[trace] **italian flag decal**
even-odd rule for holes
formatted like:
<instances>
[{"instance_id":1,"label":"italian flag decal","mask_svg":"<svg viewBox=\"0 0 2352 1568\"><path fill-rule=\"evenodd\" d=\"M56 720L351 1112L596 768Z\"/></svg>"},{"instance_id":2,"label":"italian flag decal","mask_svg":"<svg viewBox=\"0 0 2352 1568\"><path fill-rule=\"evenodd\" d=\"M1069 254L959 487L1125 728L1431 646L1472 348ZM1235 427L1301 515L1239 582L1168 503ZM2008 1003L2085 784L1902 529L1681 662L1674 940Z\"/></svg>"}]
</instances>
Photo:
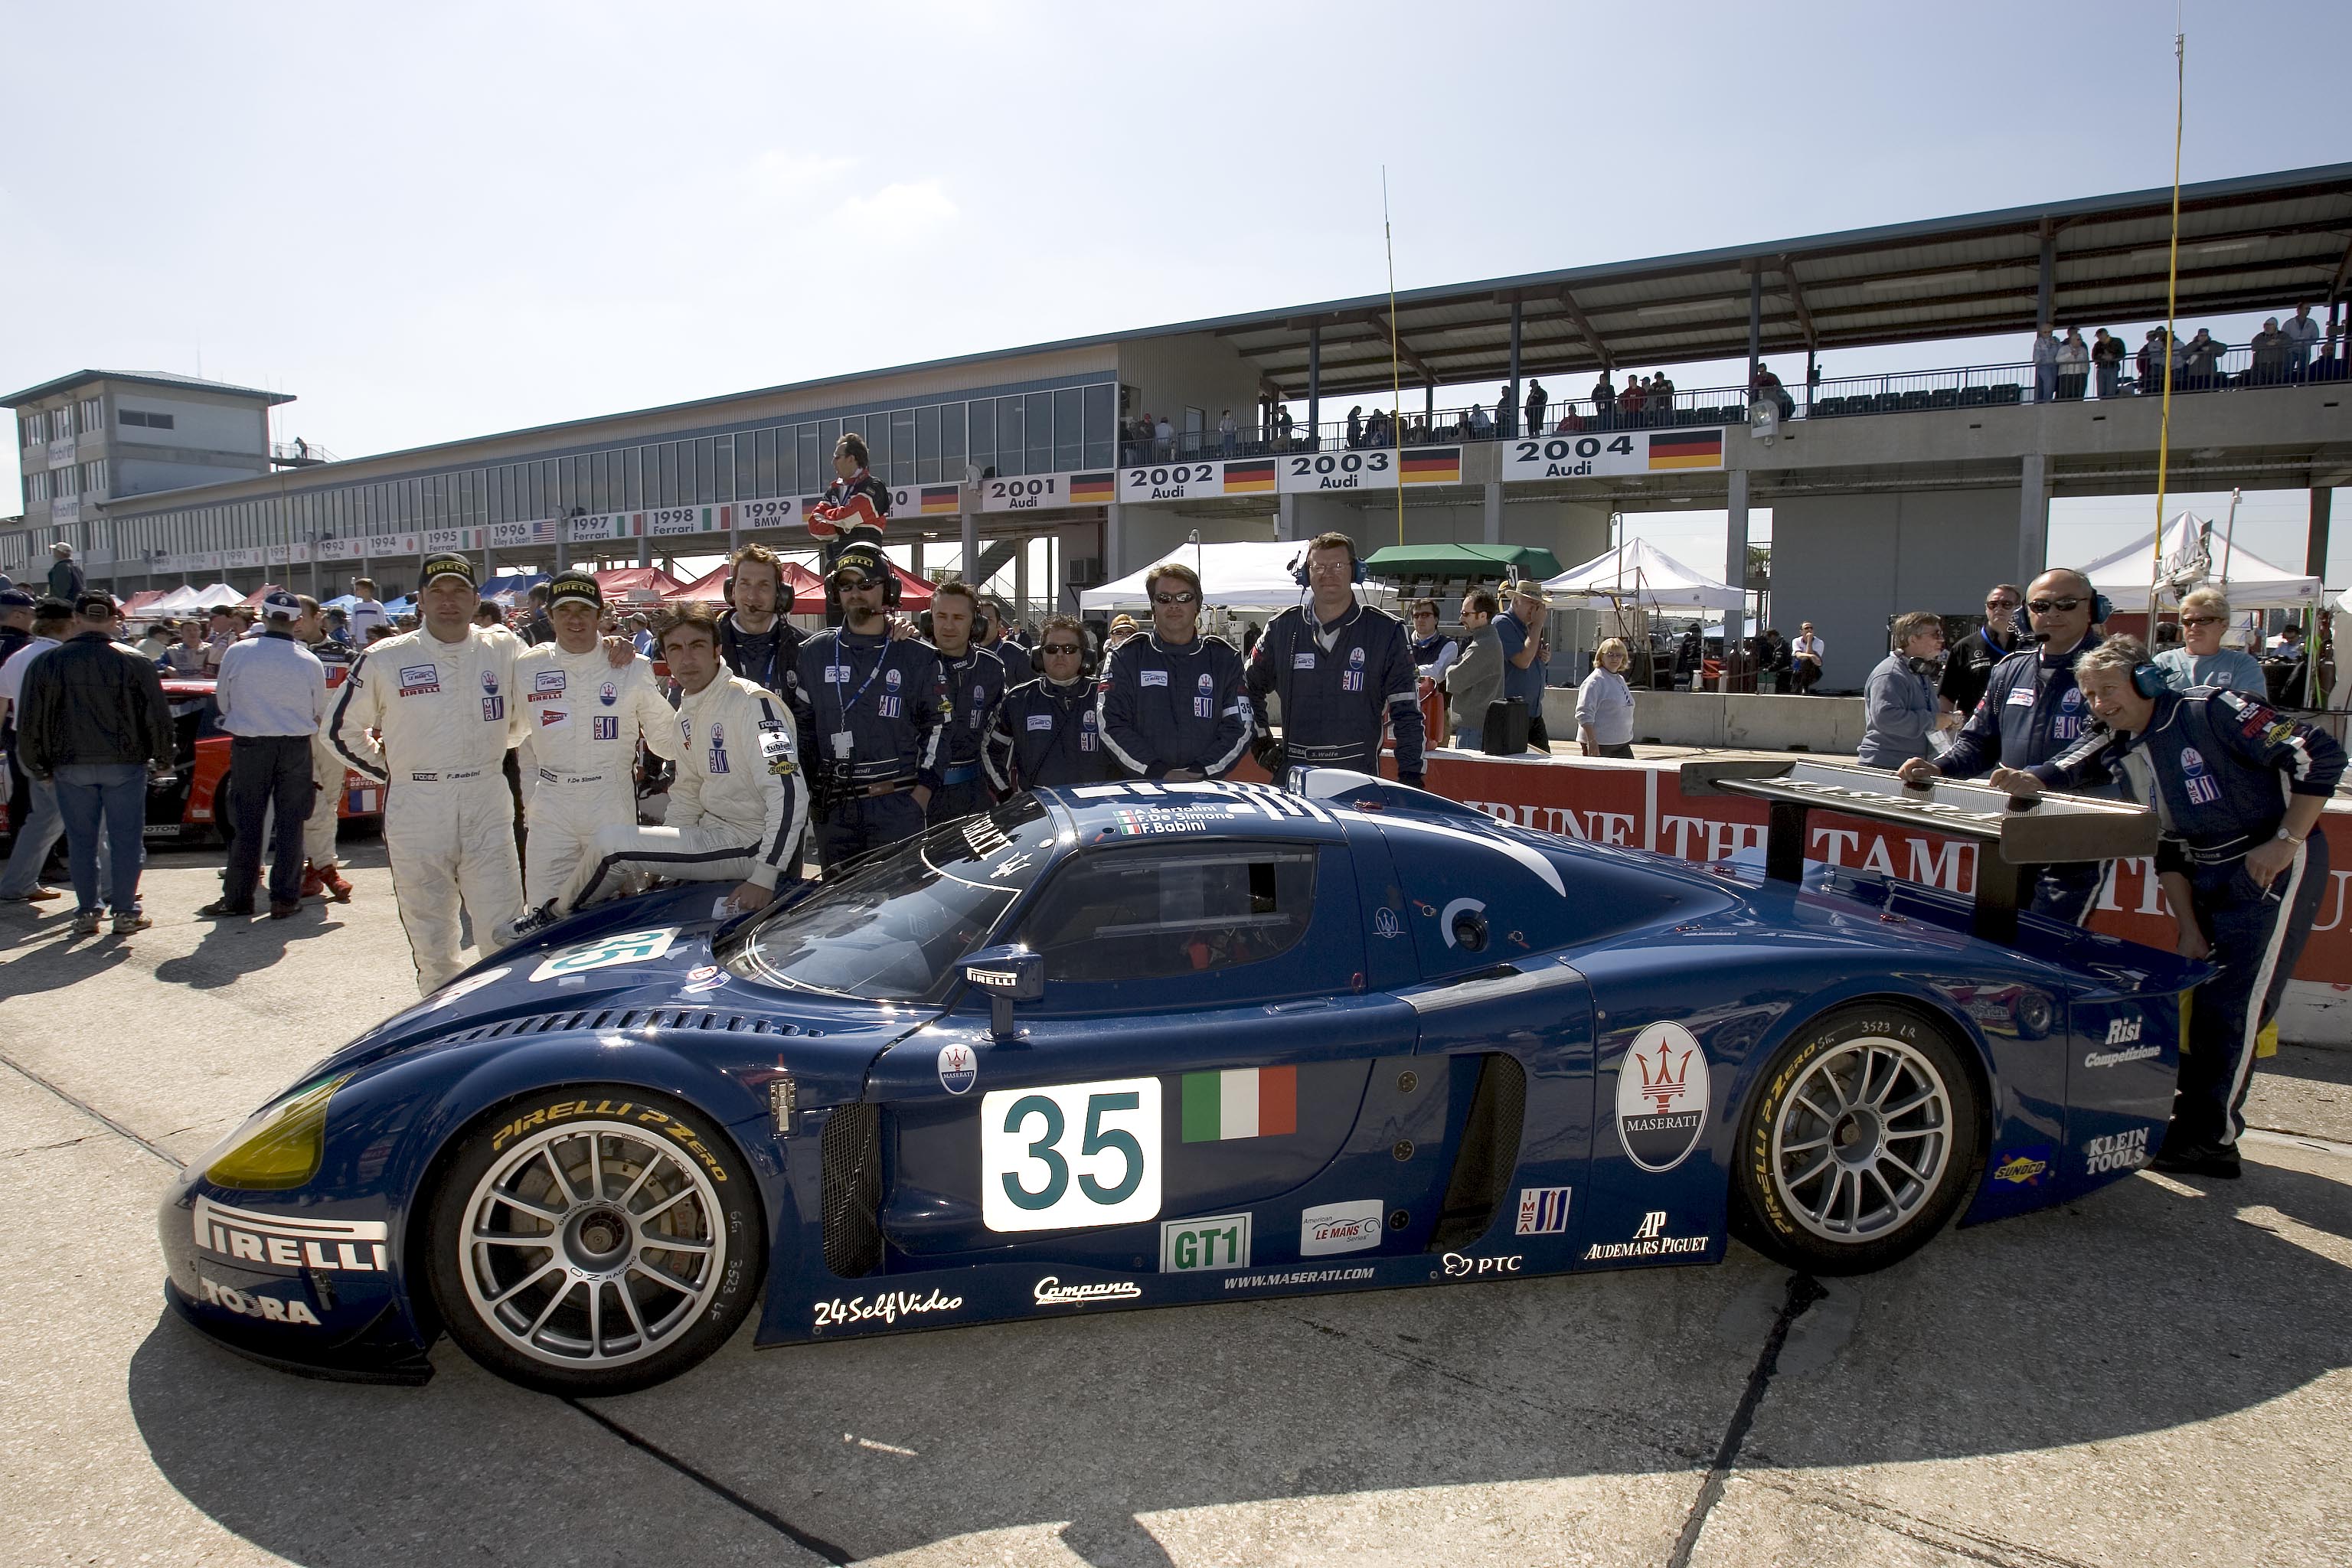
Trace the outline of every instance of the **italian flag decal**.
<instances>
[{"instance_id":1,"label":"italian flag decal","mask_svg":"<svg viewBox=\"0 0 2352 1568\"><path fill-rule=\"evenodd\" d=\"M1297 1131L1297 1068L1286 1067L1188 1073L1181 1076L1182 1142L1191 1143L1287 1134Z\"/></svg>"}]
</instances>

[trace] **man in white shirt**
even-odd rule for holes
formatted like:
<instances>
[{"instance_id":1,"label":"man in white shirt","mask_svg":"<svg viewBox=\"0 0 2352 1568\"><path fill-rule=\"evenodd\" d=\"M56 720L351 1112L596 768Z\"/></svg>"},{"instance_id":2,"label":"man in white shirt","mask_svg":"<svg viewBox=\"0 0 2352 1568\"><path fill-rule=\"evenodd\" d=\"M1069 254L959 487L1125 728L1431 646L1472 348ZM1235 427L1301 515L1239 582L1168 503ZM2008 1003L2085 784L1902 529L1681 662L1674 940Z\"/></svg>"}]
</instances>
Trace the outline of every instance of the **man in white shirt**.
<instances>
[{"instance_id":1,"label":"man in white shirt","mask_svg":"<svg viewBox=\"0 0 2352 1568\"><path fill-rule=\"evenodd\" d=\"M1812 622L1807 621L1801 625L1800 636L1790 643L1792 689L1797 694L1810 694L1821 679L1824 670L1825 643L1815 632Z\"/></svg>"},{"instance_id":2,"label":"man in white shirt","mask_svg":"<svg viewBox=\"0 0 2352 1568\"><path fill-rule=\"evenodd\" d=\"M40 884L39 874L50 852L65 830L58 806L54 781L28 777L29 811L24 822L13 825L16 830L15 844L4 872L0 870L0 903L41 902L59 897L60 891ZM13 725L16 702L21 695L26 669L34 658L59 646L73 622L73 605L62 600L43 598L34 607L30 638L0 666L0 725Z\"/></svg>"},{"instance_id":3,"label":"man in white shirt","mask_svg":"<svg viewBox=\"0 0 2352 1568\"><path fill-rule=\"evenodd\" d=\"M264 816L272 813L269 918L287 919L299 911L303 864L304 823L319 808L312 776L312 743L327 711L325 673L320 660L292 635L303 608L298 596L280 588L264 598L262 635L236 643L223 655L215 699L223 726L231 736L230 791L236 836L230 846L222 897L197 912L207 918L250 918L260 873Z\"/></svg>"},{"instance_id":4,"label":"man in white shirt","mask_svg":"<svg viewBox=\"0 0 2352 1568\"><path fill-rule=\"evenodd\" d=\"M2323 337L2320 323L2311 318L2309 302L2298 303L2294 315L2281 325L2279 331L2286 341L2288 371L2291 375L2300 375L2308 366L2310 356Z\"/></svg>"},{"instance_id":5,"label":"man in white shirt","mask_svg":"<svg viewBox=\"0 0 2352 1568\"><path fill-rule=\"evenodd\" d=\"M392 618L376 596L376 585L373 578L360 577L353 581L353 593L358 602L350 608L349 616L351 640L353 647L362 650L367 647L369 629L375 626L391 626Z\"/></svg>"}]
</instances>

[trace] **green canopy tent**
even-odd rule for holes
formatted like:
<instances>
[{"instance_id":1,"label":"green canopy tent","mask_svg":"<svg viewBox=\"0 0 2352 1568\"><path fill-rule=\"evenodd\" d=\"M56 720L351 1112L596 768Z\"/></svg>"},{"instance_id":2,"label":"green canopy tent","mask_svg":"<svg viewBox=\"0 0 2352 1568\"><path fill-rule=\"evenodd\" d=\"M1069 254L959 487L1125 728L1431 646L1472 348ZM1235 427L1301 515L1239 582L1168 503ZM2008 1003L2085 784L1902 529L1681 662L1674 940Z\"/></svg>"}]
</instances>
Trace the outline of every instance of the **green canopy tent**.
<instances>
[{"instance_id":1,"label":"green canopy tent","mask_svg":"<svg viewBox=\"0 0 2352 1568\"><path fill-rule=\"evenodd\" d=\"M1393 582L1421 579L1498 579L1514 576L1541 581L1559 575L1561 570L1552 552L1537 546L1473 543L1430 543L1387 546L1369 556L1363 563L1368 575Z\"/></svg>"}]
</instances>

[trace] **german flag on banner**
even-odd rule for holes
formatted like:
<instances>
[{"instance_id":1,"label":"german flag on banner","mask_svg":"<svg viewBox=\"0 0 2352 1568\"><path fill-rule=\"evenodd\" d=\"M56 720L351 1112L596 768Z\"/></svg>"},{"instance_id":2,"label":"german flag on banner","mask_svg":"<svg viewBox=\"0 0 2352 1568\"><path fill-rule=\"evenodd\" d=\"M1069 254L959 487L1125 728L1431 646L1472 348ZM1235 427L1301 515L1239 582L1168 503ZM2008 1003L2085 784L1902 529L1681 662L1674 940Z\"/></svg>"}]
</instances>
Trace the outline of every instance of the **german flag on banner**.
<instances>
[{"instance_id":1,"label":"german flag on banner","mask_svg":"<svg viewBox=\"0 0 2352 1568\"><path fill-rule=\"evenodd\" d=\"M1103 504L1112 502L1116 498L1116 472L1105 472L1071 475L1068 492L1071 504Z\"/></svg>"},{"instance_id":2,"label":"german flag on banner","mask_svg":"<svg viewBox=\"0 0 2352 1568\"><path fill-rule=\"evenodd\" d=\"M1723 464L1723 429L1719 428L1657 433L1649 437L1649 469L1717 468Z\"/></svg>"},{"instance_id":3,"label":"german flag on banner","mask_svg":"<svg viewBox=\"0 0 2352 1568\"><path fill-rule=\"evenodd\" d=\"M924 487L920 491L919 508L920 514L930 515L957 512L960 509L960 486L950 485Z\"/></svg>"},{"instance_id":4,"label":"german flag on banner","mask_svg":"<svg viewBox=\"0 0 2352 1568\"><path fill-rule=\"evenodd\" d=\"M1402 456L1401 477L1404 485L1461 483L1461 449L1458 446L1433 449L1406 452Z\"/></svg>"},{"instance_id":5,"label":"german flag on banner","mask_svg":"<svg viewBox=\"0 0 2352 1568\"><path fill-rule=\"evenodd\" d=\"M1226 495L1273 492L1277 485L1276 459L1267 458L1229 460L1224 464L1223 489Z\"/></svg>"}]
</instances>

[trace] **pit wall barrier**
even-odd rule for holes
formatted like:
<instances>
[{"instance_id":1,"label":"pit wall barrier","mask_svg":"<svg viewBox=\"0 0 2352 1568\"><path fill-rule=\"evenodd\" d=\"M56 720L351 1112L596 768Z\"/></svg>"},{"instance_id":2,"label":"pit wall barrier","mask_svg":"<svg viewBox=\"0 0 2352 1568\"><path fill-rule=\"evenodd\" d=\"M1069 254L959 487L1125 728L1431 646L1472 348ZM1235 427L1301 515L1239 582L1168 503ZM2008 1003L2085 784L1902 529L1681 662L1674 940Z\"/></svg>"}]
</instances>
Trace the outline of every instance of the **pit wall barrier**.
<instances>
[{"instance_id":1,"label":"pit wall barrier","mask_svg":"<svg viewBox=\"0 0 2352 1568\"><path fill-rule=\"evenodd\" d=\"M1429 754L1426 781L1429 789L1509 822L1577 839L1648 849L1702 863L1761 849L1768 813L1764 804L1735 795L1685 797L1675 761L1500 758L1444 748ZM2352 1047L2352 808L2339 800L2322 816L2333 869L2310 937L2282 1004L2277 1027L2282 1039ZM1808 863L1862 868L1972 896L1978 844L1817 810L1811 813ZM2170 952L2177 930L2150 859L2116 861L2090 922L2092 929Z\"/></svg>"},{"instance_id":2,"label":"pit wall barrier","mask_svg":"<svg viewBox=\"0 0 2352 1568\"><path fill-rule=\"evenodd\" d=\"M1715 749L1800 750L1833 759L1853 757L1859 750L1865 730L1865 703L1862 698L1684 691L1636 690L1634 739L1643 743L1685 745ZM1576 687L1549 687L1545 691L1543 717L1550 739L1572 742L1576 735Z\"/></svg>"}]
</instances>

